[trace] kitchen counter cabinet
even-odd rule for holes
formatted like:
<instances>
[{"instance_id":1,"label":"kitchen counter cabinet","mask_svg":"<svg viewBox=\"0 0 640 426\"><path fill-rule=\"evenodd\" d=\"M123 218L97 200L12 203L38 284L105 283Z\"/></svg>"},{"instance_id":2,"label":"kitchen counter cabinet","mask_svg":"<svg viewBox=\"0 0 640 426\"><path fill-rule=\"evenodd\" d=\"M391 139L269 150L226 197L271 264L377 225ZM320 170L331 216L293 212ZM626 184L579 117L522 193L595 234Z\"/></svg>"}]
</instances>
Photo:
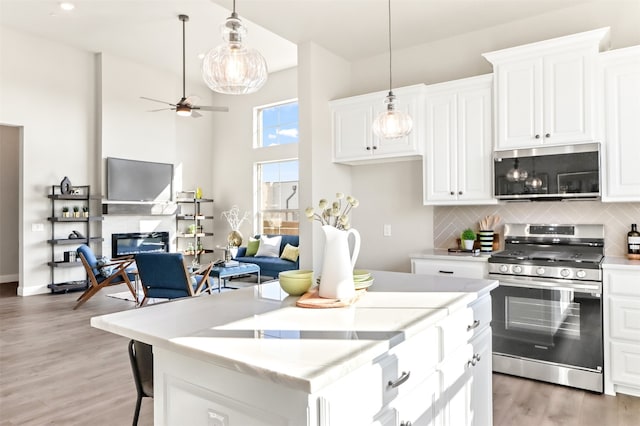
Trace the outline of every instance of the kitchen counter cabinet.
<instances>
[{"instance_id":1,"label":"kitchen counter cabinet","mask_svg":"<svg viewBox=\"0 0 640 426\"><path fill-rule=\"evenodd\" d=\"M426 86L425 92L425 146L425 156L423 162L423 201L425 205L451 205L496 204L497 200L493 197L492 184L492 87L493 75L490 74Z\"/></svg>"},{"instance_id":2,"label":"kitchen counter cabinet","mask_svg":"<svg viewBox=\"0 0 640 426\"><path fill-rule=\"evenodd\" d=\"M502 50L483 54L494 66L495 80L494 85L496 120L496 150L527 148L536 146L593 142L595 138L595 105L596 63L599 50L608 44L609 27Z\"/></svg>"},{"instance_id":3,"label":"kitchen counter cabinet","mask_svg":"<svg viewBox=\"0 0 640 426\"><path fill-rule=\"evenodd\" d=\"M640 114L640 45L627 48L610 51L601 54L599 58L603 82L602 107L601 114L604 120L603 151L604 163L602 202L633 202L640 201L640 175L638 171L638 160L640 156L640 122L638 118Z\"/></svg>"},{"instance_id":4,"label":"kitchen counter cabinet","mask_svg":"<svg viewBox=\"0 0 640 426\"><path fill-rule=\"evenodd\" d=\"M294 306L296 298L286 297L276 281L213 296L208 295L92 318L94 327L153 345L155 390L154 405L154 424L226 425L235 424L268 425L313 425L376 424L395 425L410 421L415 425L446 424L447 407L442 366L457 359L466 364L474 359L469 341L474 337L474 301L488 297L496 281L434 277L374 271L375 283L356 305L342 309L303 309ZM485 407L491 407L491 390L479 396ZM399 384L395 387L387 385L389 381Z\"/></svg>"},{"instance_id":5,"label":"kitchen counter cabinet","mask_svg":"<svg viewBox=\"0 0 640 426\"><path fill-rule=\"evenodd\" d=\"M333 146L333 162L353 165L405 160L412 160L421 159L423 152L423 121L424 85L421 84L394 89L393 91L396 98L396 109L406 112L412 117L413 125L411 133L404 137L392 139L378 138L372 130L372 125L378 114L386 109L385 98L389 91L383 91L330 101L332 120Z\"/></svg>"},{"instance_id":6,"label":"kitchen counter cabinet","mask_svg":"<svg viewBox=\"0 0 640 426\"><path fill-rule=\"evenodd\" d=\"M636 396L640 396L640 373L637 368L640 363L640 285L640 261L631 261L624 258L614 258L606 257L603 263L603 287L604 305L603 310L604 336L605 394L614 395L619 392Z\"/></svg>"},{"instance_id":7,"label":"kitchen counter cabinet","mask_svg":"<svg viewBox=\"0 0 640 426\"><path fill-rule=\"evenodd\" d=\"M411 255L411 273L418 274L434 275L481 279L486 278L488 274L488 259L491 254L481 254L475 255L460 253L449 254L447 250L431 250L420 253Z\"/></svg>"}]
</instances>

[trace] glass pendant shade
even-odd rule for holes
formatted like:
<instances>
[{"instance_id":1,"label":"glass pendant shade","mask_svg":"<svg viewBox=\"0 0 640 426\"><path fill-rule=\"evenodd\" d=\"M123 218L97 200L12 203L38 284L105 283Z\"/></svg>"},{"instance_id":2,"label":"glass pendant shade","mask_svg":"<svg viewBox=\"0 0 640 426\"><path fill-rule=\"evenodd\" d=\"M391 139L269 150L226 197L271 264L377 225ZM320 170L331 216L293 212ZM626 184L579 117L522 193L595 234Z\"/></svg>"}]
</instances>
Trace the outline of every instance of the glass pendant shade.
<instances>
[{"instance_id":1,"label":"glass pendant shade","mask_svg":"<svg viewBox=\"0 0 640 426\"><path fill-rule=\"evenodd\" d=\"M390 92L386 99L387 105L387 109L379 114L374 121L372 127L374 132L378 137L388 139L394 139L406 136L411 132L413 123L410 115L402 111L398 111L395 109L394 98L393 94Z\"/></svg>"},{"instance_id":2,"label":"glass pendant shade","mask_svg":"<svg viewBox=\"0 0 640 426\"><path fill-rule=\"evenodd\" d=\"M268 76L267 64L263 56L257 50L242 45L242 40L246 33L246 29L234 11L222 27L223 38L225 43L209 51L203 60L202 73L205 83L214 91L224 94L247 94L255 92L261 88L267 80Z\"/></svg>"},{"instance_id":3,"label":"glass pendant shade","mask_svg":"<svg viewBox=\"0 0 640 426\"><path fill-rule=\"evenodd\" d=\"M514 162L514 167L507 172L506 177L507 180L513 182L524 181L528 178L528 173L526 170L519 168L519 160L516 158Z\"/></svg>"}]
</instances>

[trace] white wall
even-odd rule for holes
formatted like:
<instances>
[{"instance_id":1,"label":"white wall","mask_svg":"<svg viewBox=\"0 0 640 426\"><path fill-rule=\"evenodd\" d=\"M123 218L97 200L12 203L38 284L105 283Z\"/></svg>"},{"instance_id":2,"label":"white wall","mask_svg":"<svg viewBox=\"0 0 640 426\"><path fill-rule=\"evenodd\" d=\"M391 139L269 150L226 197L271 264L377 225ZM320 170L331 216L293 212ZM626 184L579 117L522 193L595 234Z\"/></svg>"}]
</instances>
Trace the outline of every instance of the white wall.
<instances>
[{"instance_id":1,"label":"white wall","mask_svg":"<svg viewBox=\"0 0 640 426\"><path fill-rule=\"evenodd\" d=\"M46 285L50 282L48 262L51 249L46 242L49 237L49 225L46 219L50 214L50 205L47 196L51 184L58 184L66 174L74 184L97 184L91 178L93 163L90 154L96 142L95 123L94 59L92 54L27 35L2 27L0 31L0 123L24 127L23 152L24 163L22 176L23 192L20 202L22 211L22 222L19 230L20 250L23 255L19 267L21 279L19 293L24 295L48 291ZM32 232L33 223L45 224L45 232Z\"/></svg>"},{"instance_id":2,"label":"white wall","mask_svg":"<svg viewBox=\"0 0 640 426\"><path fill-rule=\"evenodd\" d=\"M17 247L19 243L18 233L19 225L19 165L21 140L21 131L20 127L4 126L0 125L0 283L18 281L18 267L19 257Z\"/></svg>"},{"instance_id":3,"label":"white wall","mask_svg":"<svg viewBox=\"0 0 640 426\"><path fill-rule=\"evenodd\" d=\"M216 105L229 107L229 112L214 113L212 135L210 139L211 160L202 166L208 167L212 174L211 193L205 192L205 196L211 196L215 199L214 208L214 240L216 246L226 246L227 236L231 230L221 213L228 210L234 205L238 206L242 215L246 211L253 212L258 209L254 204L254 163L262 161L271 161L283 158L298 158L298 148L295 144L254 149L253 144L254 139L253 116L255 107L297 98L297 69L290 69L270 74L266 84L256 93L242 96L214 94L212 102ZM256 217L252 216L250 221L246 221L240 228L245 243L254 234L256 227ZM221 257L222 251L215 255Z\"/></svg>"}]
</instances>

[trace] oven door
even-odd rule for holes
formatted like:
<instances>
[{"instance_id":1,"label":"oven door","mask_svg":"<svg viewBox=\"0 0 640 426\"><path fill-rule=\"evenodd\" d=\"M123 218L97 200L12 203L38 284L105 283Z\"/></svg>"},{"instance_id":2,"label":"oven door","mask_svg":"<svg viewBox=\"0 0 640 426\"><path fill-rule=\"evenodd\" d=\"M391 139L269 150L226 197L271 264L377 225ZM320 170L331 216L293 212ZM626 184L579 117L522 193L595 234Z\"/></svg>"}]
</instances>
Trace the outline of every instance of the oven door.
<instances>
[{"instance_id":1,"label":"oven door","mask_svg":"<svg viewBox=\"0 0 640 426\"><path fill-rule=\"evenodd\" d=\"M492 291L492 309L493 353L542 361L555 364L602 372L603 362L601 283L582 283L569 281L520 277L506 277L495 274L489 274L500 280L500 285Z\"/></svg>"}]
</instances>

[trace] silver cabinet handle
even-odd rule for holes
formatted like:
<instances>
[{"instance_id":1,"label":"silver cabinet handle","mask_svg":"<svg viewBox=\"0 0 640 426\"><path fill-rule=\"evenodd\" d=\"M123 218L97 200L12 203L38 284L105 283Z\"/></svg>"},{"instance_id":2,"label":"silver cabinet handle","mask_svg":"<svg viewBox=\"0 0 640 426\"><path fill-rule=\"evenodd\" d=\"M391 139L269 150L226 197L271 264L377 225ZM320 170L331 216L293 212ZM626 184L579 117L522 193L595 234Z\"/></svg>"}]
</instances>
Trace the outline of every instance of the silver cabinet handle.
<instances>
[{"instance_id":1,"label":"silver cabinet handle","mask_svg":"<svg viewBox=\"0 0 640 426\"><path fill-rule=\"evenodd\" d=\"M458 194L461 195L464 193L461 191L459 191Z\"/></svg>"},{"instance_id":2,"label":"silver cabinet handle","mask_svg":"<svg viewBox=\"0 0 640 426\"><path fill-rule=\"evenodd\" d=\"M480 325L480 321L479 320L475 320L472 325L468 325L467 327L467 331L470 331L476 328Z\"/></svg>"},{"instance_id":3,"label":"silver cabinet handle","mask_svg":"<svg viewBox=\"0 0 640 426\"><path fill-rule=\"evenodd\" d=\"M367 150L371 150L371 147L367 146L366 149Z\"/></svg>"},{"instance_id":4,"label":"silver cabinet handle","mask_svg":"<svg viewBox=\"0 0 640 426\"><path fill-rule=\"evenodd\" d=\"M375 151L378 147L374 145L373 148Z\"/></svg>"},{"instance_id":5,"label":"silver cabinet handle","mask_svg":"<svg viewBox=\"0 0 640 426\"><path fill-rule=\"evenodd\" d=\"M467 367L476 366L479 361L481 360L481 356L477 353L473 355L472 359L467 362Z\"/></svg>"},{"instance_id":6,"label":"silver cabinet handle","mask_svg":"<svg viewBox=\"0 0 640 426\"><path fill-rule=\"evenodd\" d=\"M410 376L410 372L402 372L401 376L397 379L395 381L389 380L388 383L388 387L393 388L395 388L401 385L408 380Z\"/></svg>"},{"instance_id":7,"label":"silver cabinet handle","mask_svg":"<svg viewBox=\"0 0 640 426\"><path fill-rule=\"evenodd\" d=\"M550 133L546 133L545 136L545 138L550 138L551 134L550 136Z\"/></svg>"},{"instance_id":8,"label":"silver cabinet handle","mask_svg":"<svg viewBox=\"0 0 640 426\"><path fill-rule=\"evenodd\" d=\"M539 139L540 137L539 133L538 135L537 133L535 136L536 139Z\"/></svg>"}]
</instances>

